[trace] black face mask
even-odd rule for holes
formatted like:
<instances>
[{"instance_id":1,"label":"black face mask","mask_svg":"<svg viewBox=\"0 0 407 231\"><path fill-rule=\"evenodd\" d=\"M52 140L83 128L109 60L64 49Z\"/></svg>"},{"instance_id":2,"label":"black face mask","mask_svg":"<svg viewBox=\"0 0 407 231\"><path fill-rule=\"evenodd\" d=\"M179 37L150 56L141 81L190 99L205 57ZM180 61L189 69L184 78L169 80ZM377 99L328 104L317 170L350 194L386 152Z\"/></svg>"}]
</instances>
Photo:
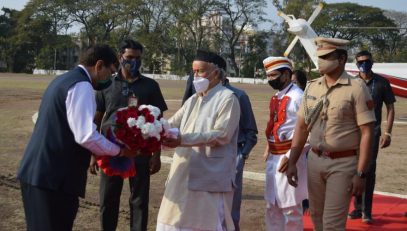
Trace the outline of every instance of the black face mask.
<instances>
[{"instance_id":1,"label":"black face mask","mask_svg":"<svg viewBox=\"0 0 407 231\"><path fill-rule=\"evenodd\" d=\"M360 72L365 73L369 73L371 70L373 63L371 60L365 60L363 61L358 61L357 63L357 67L358 67Z\"/></svg>"},{"instance_id":2,"label":"black face mask","mask_svg":"<svg viewBox=\"0 0 407 231\"><path fill-rule=\"evenodd\" d=\"M123 68L126 68L129 72L132 78L135 78L139 76L140 75L139 70L141 66L141 60L128 60L124 59L121 64Z\"/></svg>"},{"instance_id":3,"label":"black face mask","mask_svg":"<svg viewBox=\"0 0 407 231\"><path fill-rule=\"evenodd\" d=\"M94 90L99 91L103 90L107 88L111 85L112 81L111 78L108 78L108 79L101 81L97 81L96 84L94 88Z\"/></svg>"},{"instance_id":4,"label":"black face mask","mask_svg":"<svg viewBox=\"0 0 407 231\"><path fill-rule=\"evenodd\" d=\"M280 75L280 76L273 80L268 80L269 85L274 89L277 90L282 90L283 85L284 87L284 82L281 81L281 78L283 74Z\"/></svg>"}]
</instances>

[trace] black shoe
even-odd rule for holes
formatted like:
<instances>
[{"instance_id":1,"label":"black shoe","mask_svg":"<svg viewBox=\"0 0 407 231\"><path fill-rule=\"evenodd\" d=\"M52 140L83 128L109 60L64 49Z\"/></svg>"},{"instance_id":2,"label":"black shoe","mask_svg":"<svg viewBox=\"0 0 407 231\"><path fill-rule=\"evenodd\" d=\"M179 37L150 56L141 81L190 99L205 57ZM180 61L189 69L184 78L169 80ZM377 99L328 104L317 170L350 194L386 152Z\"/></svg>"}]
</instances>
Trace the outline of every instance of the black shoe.
<instances>
[{"instance_id":1,"label":"black shoe","mask_svg":"<svg viewBox=\"0 0 407 231\"><path fill-rule=\"evenodd\" d=\"M304 214L308 213L309 215L309 200L307 199L305 199L302 201L303 213Z\"/></svg>"},{"instance_id":2,"label":"black shoe","mask_svg":"<svg viewBox=\"0 0 407 231\"><path fill-rule=\"evenodd\" d=\"M353 210L352 212L348 214L348 219L358 219L362 218L362 212L357 210Z\"/></svg>"},{"instance_id":3,"label":"black shoe","mask_svg":"<svg viewBox=\"0 0 407 231\"><path fill-rule=\"evenodd\" d=\"M373 222L372 216L370 215L363 214L362 221L364 223L368 224L372 224Z\"/></svg>"}]
</instances>

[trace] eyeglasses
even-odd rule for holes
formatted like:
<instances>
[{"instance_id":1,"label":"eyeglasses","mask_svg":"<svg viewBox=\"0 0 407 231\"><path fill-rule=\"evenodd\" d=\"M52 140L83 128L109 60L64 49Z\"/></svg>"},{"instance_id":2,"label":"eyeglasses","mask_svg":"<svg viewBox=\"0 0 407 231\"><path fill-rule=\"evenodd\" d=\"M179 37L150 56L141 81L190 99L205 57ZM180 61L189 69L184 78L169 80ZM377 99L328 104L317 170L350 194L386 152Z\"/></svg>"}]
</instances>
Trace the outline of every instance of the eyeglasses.
<instances>
[{"instance_id":1,"label":"eyeglasses","mask_svg":"<svg viewBox=\"0 0 407 231\"><path fill-rule=\"evenodd\" d=\"M371 63L373 62L369 59L365 59L367 60L361 60L357 61L357 64L360 65L366 62L367 63Z\"/></svg>"}]
</instances>

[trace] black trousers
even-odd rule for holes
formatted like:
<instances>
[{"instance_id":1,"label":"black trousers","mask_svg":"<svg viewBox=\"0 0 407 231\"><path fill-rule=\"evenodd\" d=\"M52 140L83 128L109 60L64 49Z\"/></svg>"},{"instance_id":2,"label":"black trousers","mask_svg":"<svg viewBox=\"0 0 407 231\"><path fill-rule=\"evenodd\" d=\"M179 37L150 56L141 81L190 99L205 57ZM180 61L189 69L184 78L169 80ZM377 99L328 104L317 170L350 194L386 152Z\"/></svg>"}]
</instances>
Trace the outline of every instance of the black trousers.
<instances>
[{"instance_id":1,"label":"black trousers","mask_svg":"<svg viewBox=\"0 0 407 231\"><path fill-rule=\"evenodd\" d=\"M25 183L21 183L21 190L27 226L27 231L68 231L72 230L73 224L78 210L79 204L78 196L70 195L62 192L52 191L34 186Z\"/></svg>"},{"instance_id":2,"label":"black trousers","mask_svg":"<svg viewBox=\"0 0 407 231\"><path fill-rule=\"evenodd\" d=\"M150 172L149 163L150 157L136 157L135 165L136 169L136 176L129 178L130 191L131 193L129 200L130 212L130 231L147 231L148 217L149 191L150 183ZM101 172L100 191L99 189L100 199L101 227L103 231L112 231L116 230L118 220L120 204L120 198L123 186L123 179L118 176L108 176Z\"/></svg>"},{"instance_id":3,"label":"black trousers","mask_svg":"<svg viewBox=\"0 0 407 231\"><path fill-rule=\"evenodd\" d=\"M373 140L372 151L371 157L369 161L368 166L366 173L366 179L365 190L362 196L356 197L355 196L354 205L356 210L364 213L365 215L370 216L372 215L372 211L373 197L375 185L376 175L376 162L378 154L379 145L380 139L380 132L375 131Z\"/></svg>"}]
</instances>

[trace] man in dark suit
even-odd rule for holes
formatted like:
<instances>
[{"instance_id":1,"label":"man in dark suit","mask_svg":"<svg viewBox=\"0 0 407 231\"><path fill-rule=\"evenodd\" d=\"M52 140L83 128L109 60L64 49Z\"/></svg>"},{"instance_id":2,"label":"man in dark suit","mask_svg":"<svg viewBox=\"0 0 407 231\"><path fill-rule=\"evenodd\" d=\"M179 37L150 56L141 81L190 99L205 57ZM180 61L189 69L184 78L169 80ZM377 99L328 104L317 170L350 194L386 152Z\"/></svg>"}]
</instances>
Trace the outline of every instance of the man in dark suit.
<instances>
[{"instance_id":1,"label":"man in dark suit","mask_svg":"<svg viewBox=\"0 0 407 231\"><path fill-rule=\"evenodd\" d=\"M90 154L115 156L119 155L126 156L134 156L129 149L122 149L109 141L96 131L96 125L92 122L96 109L94 91L103 89L110 85L110 75L116 71L117 58L114 51L107 45L89 47L82 55L78 67L56 78L50 83L43 96L33 134L27 146L19 168L17 176L21 184L21 189L27 225L27 230L33 231L62 230L72 230L79 204L78 196L84 197L87 177L87 169L90 159Z\"/></svg>"},{"instance_id":2,"label":"man in dark suit","mask_svg":"<svg viewBox=\"0 0 407 231\"><path fill-rule=\"evenodd\" d=\"M191 96L196 93L196 91L193 85L194 74L192 73L190 73L188 77L186 85L184 94L182 100L182 105L184 104L187 99Z\"/></svg>"}]
</instances>

